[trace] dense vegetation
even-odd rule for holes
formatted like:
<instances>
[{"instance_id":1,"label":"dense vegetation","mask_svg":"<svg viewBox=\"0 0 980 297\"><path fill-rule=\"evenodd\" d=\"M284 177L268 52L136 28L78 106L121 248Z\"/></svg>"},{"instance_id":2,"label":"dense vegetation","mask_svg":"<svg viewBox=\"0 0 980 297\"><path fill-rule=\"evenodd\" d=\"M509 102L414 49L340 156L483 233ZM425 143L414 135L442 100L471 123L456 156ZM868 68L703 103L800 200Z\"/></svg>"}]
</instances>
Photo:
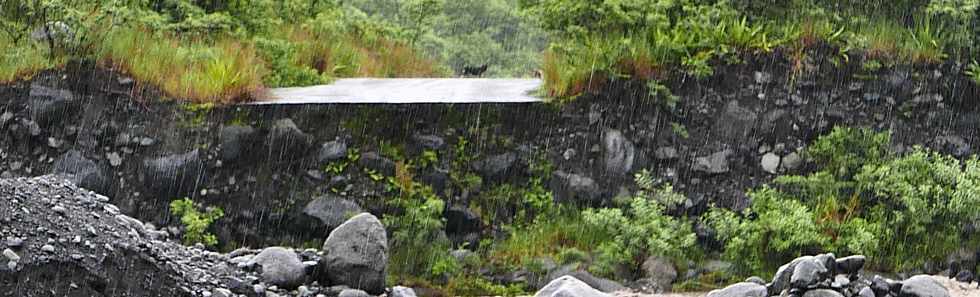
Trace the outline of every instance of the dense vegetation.
<instances>
[{"instance_id":1,"label":"dense vegetation","mask_svg":"<svg viewBox=\"0 0 980 297\"><path fill-rule=\"evenodd\" d=\"M768 2L733 0L631 1L607 1L525 0L526 11L557 39L545 53L543 69L549 96L568 99L597 88L610 79L662 80L678 74L699 79L710 77L716 65L738 63L755 54L778 52L789 58L797 75L803 75L824 61L813 61L811 57L819 53L837 65L852 63L874 70L899 64L923 65L949 60L967 63L976 52L976 27L978 2L974 0L872 1L837 1L803 0ZM657 96L656 88L651 88L652 95Z\"/></svg>"}]
</instances>

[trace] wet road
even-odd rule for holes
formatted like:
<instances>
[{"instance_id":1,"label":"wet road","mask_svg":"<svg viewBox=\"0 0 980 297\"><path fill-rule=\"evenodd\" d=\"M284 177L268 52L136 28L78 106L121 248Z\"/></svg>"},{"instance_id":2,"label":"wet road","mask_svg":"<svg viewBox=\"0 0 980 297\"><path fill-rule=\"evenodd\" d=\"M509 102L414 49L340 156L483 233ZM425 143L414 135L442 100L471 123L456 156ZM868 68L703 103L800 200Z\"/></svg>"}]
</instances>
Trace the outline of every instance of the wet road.
<instances>
[{"instance_id":1,"label":"wet road","mask_svg":"<svg viewBox=\"0 0 980 297\"><path fill-rule=\"evenodd\" d=\"M543 82L539 79L492 79L470 78L426 79L387 79L359 78L357 79L340 79L331 84L307 87L270 89L263 99L249 104L336 104L340 103L359 104L377 103L384 104L439 103L522 103L541 102L540 98L533 96L533 92L539 88Z\"/></svg>"}]
</instances>

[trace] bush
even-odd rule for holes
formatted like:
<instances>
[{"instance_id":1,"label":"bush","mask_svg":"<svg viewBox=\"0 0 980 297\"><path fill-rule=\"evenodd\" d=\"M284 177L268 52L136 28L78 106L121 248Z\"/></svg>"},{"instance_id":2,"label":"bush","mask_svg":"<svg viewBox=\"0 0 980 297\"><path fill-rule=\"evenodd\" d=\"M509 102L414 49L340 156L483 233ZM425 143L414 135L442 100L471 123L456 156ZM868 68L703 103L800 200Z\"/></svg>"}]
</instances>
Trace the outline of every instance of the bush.
<instances>
[{"instance_id":1,"label":"bush","mask_svg":"<svg viewBox=\"0 0 980 297\"><path fill-rule=\"evenodd\" d=\"M874 268L888 270L904 270L918 267L927 261L940 261L957 248L975 248L980 246L980 235L962 232L962 224L980 219L980 161L974 157L962 163L954 158L919 148L904 156L894 157L886 150L891 138L887 133L876 133L866 130L839 128L815 141L807 153L817 165L817 171L803 176L780 176L775 181L776 187L767 186L749 193L753 201L751 208L740 214L714 208L703 219L714 228L725 245L725 256L739 265L743 271L760 274L770 273L780 264L802 254L832 252L842 255L861 253L870 257ZM902 244L892 244L901 238Z\"/></svg>"},{"instance_id":2,"label":"bush","mask_svg":"<svg viewBox=\"0 0 980 297\"><path fill-rule=\"evenodd\" d=\"M583 222L592 229L605 235L609 240L598 244L596 262L592 270L602 275L612 275L621 266L631 271L636 271L647 256L663 256L681 260L691 259L696 253L691 251L695 248L695 235L690 224L684 220L665 215L666 209L683 201L684 196L674 193L669 185L654 189L649 188L650 184L646 183L647 188L638 192L626 209L589 209L582 212Z\"/></svg>"},{"instance_id":3,"label":"bush","mask_svg":"<svg viewBox=\"0 0 980 297\"><path fill-rule=\"evenodd\" d=\"M204 212L200 211L198 206L190 198L183 198L185 199L175 200L170 203L171 214L176 217L180 217L180 220L184 228L183 240L184 244L191 245L199 243L209 246L216 246L218 243L216 236L207 231L210 225L225 215L221 208L211 207L206 208Z\"/></svg>"},{"instance_id":4,"label":"bush","mask_svg":"<svg viewBox=\"0 0 980 297\"><path fill-rule=\"evenodd\" d=\"M442 216L445 206L443 200L434 194L431 188L415 182L409 168L400 161L396 169L396 177L388 177L388 182L395 192L395 196L386 200L387 207L393 211L382 220L390 234L391 256L389 274L397 280L412 276L426 276L430 281L439 280L457 271L449 252L449 242L444 233L444 222Z\"/></svg>"}]
</instances>

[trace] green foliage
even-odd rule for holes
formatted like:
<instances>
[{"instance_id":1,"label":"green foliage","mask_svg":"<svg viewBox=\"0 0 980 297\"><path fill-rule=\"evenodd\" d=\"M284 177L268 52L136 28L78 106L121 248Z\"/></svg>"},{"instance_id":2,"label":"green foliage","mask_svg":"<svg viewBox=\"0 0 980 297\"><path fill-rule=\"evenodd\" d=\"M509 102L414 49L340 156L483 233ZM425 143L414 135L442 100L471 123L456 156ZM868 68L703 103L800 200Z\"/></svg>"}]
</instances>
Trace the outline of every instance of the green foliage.
<instances>
[{"instance_id":1,"label":"green foliage","mask_svg":"<svg viewBox=\"0 0 980 297\"><path fill-rule=\"evenodd\" d=\"M633 198L627 209L589 209L582 212L583 221L594 230L611 238L597 247L598 256L593 270L602 275L612 275L618 266L636 270L647 256L663 256L681 260L689 259L696 255L692 252L695 242L695 236L691 226L687 221L669 216L665 213L668 207L672 207L684 201L684 196L674 192L669 184L654 189L648 178L643 178L644 173L640 173L637 179L641 181L641 189Z\"/></svg>"},{"instance_id":2,"label":"green foliage","mask_svg":"<svg viewBox=\"0 0 980 297\"><path fill-rule=\"evenodd\" d=\"M818 171L802 176L780 176L774 181L779 187L766 187L750 192L752 207L741 214L714 208L703 219L718 232L725 245L725 255L745 271L755 273L771 272L780 264L798 255L826 251L843 255L860 253L869 256L876 268L896 270L918 267L927 261L938 261L959 247L975 248L980 244L976 235L965 235L960 229L961 223L980 219L980 195L980 164L975 157L962 163L954 158L919 148L904 156L893 156L886 150L891 138L887 133L875 133L868 130L839 128L816 140L807 151L818 167ZM904 239L902 244L888 244L896 238Z\"/></svg>"},{"instance_id":3,"label":"green foliage","mask_svg":"<svg viewBox=\"0 0 980 297\"><path fill-rule=\"evenodd\" d=\"M184 228L183 243L190 245L200 243L206 246L215 246L218 242L216 236L207 231L208 227L217 220L224 216L224 211L220 208L207 207L203 213L196 204L190 198L186 198L179 200L173 200L170 204L170 209L172 216L179 217Z\"/></svg>"},{"instance_id":4,"label":"green foliage","mask_svg":"<svg viewBox=\"0 0 980 297\"><path fill-rule=\"evenodd\" d=\"M805 155L810 161L823 165L824 169L838 177L849 177L857 172L864 163L876 163L889 156L889 148L891 137L889 133L877 133L868 129L861 129L842 127L835 127L829 134L819 138L808 147Z\"/></svg>"},{"instance_id":5,"label":"green foliage","mask_svg":"<svg viewBox=\"0 0 980 297\"><path fill-rule=\"evenodd\" d=\"M450 296L493 296L514 297L527 295L527 292L520 285L514 284L506 286L493 283L481 277L467 276L451 278L445 288L446 293Z\"/></svg>"},{"instance_id":6,"label":"green foliage","mask_svg":"<svg viewBox=\"0 0 980 297\"><path fill-rule=\"evenodd\" d=\"M386 200L386 206L397 211L385 216L382 221L390 233L391 258L389 270L390 275L397 279L413 276L426 276L430 279L437 279L458 270L454 261L448 253L449 243L443 232L444 224L442 213L445 207L444 201L434 194L431 188L416 182L409 167L400 161L396 169L396 176L388 179L394 191L394 196Z\"/></svg>"},{"instance_id":7,"label":"green foliage","mask_svg":"<svg viewBox=\"0 0 980 297\"><path fill-rule=\"evenodd\" d=\"M979 63L975 60L974 59L967 67L967 68L964 72L964 74L968 76L975 84L980 85L980 63Z\"/></svg>"}]
</instances>

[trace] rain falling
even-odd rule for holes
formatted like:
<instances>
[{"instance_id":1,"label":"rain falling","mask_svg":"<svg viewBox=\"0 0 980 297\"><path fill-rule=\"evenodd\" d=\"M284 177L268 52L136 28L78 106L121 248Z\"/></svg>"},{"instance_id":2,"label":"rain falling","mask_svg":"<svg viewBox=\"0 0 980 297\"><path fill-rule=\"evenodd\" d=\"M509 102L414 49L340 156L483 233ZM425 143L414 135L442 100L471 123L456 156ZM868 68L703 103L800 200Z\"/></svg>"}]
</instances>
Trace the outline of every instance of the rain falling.
<instances>
[{"instance_id":1,"label":"rain falling","mask_svg":"<svg viewBox=\"0 0 980 297\"><path fill-rule=\"evenodd\" d=\"M0 0L0 297L68 296L307 297L523 296L550 297L980 297L980 115L979 0L247 0Z\"/></svg>"}]
</instances>

